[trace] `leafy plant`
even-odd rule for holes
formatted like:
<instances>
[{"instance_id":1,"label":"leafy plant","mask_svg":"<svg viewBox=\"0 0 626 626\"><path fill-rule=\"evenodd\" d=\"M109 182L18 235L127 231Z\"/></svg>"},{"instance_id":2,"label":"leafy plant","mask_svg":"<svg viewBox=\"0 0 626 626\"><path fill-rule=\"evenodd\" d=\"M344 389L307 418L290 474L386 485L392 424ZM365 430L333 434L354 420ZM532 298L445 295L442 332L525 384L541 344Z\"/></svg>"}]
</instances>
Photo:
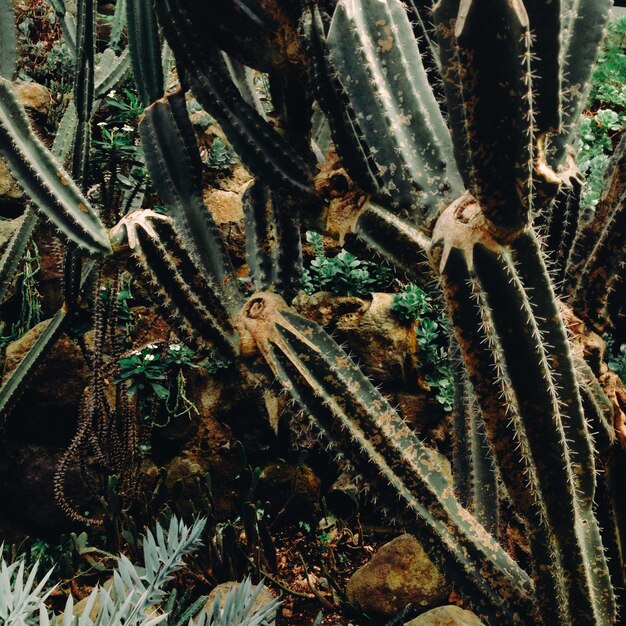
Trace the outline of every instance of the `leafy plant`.
<instances>
[{"instance_id":1,"label":"leafy plant","mask_svg":"<svg viewBox=\"0 0 626 626\"><path fill-rule=\"evenodd\" d=\"M306 235L308 242L312 245L315 255L308 268L303 269L303 289L310 294L320 291L328 291L342 295L365 296L376 290L383 290L390 285L392 278L391 270L386 266L359 259L347 251L342 249L335 257L327 257L324 250L322 235L309 230Z\"/></svg>"},{"instance_id":2,"label":"leafy plant","mask_svg":"<svg viewBox=\"0 0 626 626\"><path fill-rule=\"evenodd\" d=\"M238 161L236 154L231 147L227 145L221 137L215 136L208 151L206 163L209 168L219 170L224 170L228 169Z\"/></svg>"},{"instance_id":3,"label":"leafy plant","mask_svg":"<svg viewBox=\"0 0 626 626\"><path fill-rule=\"evenodd\" d=\"M412 324L415 321L420 319L425 315L432 312L432 298L423 290L419 286L412 284L408 284L402 290L394 295L391 308L401 321Z\"/></svg>"}]
</instances>

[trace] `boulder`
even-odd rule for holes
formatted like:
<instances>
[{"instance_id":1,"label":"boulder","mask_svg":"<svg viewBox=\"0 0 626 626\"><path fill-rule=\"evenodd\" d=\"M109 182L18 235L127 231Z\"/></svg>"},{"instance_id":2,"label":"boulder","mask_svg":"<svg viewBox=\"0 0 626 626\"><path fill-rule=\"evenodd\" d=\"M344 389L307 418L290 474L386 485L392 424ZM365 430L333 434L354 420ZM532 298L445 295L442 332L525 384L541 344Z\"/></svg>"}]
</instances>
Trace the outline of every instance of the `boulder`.
<instances>
[{"instance_id":1,"label":"boulder","mask_svg":"<svg viewBox=\"0 0 626 626\"><path fill-rule=\"evenodd\" d=\"M29 81L16 81L14 84L15 91L23 106L30 112L44 117L48 114L52 99L50 92L47 87L38 83Z\"/></svg>"},{"instance_id":2,"label":"boulder","mask_svg":"<svg viewBox=\"0 0 626 626\"><path fill-rule=\"evenodd\" d=\"M464 610L456 606L450 605L438 607L429 611L406 623L405 626L484 626L475 614L467 610Z\"/></svg>"},{"instance_id":3,"label":"boulder","mask_svg":"<svg viewBox=\"0 0 626 626\"><path fill-rule=\"evenodd\" d=\"M430 607L440 603L448 598L450 592L443 577L414 536L405 534L382 546L369 562L354 573L347 583L346 593L349 601L365 612L391 616L402 610L409 604L418 607Z\"/></svg>"}]
</instances>

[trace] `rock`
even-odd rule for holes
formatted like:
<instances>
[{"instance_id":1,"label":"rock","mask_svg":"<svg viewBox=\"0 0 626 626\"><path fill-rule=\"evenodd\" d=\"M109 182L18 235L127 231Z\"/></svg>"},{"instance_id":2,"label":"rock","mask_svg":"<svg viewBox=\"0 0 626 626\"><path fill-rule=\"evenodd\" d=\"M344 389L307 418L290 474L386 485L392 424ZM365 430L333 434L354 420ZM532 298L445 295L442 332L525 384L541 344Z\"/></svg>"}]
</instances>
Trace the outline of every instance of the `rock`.
<instances>
[{"instance_id":1,"label":"rock","mask_svg":"<svg viewBox=\"0 0 626 626\"><path fill-rule=\"evenodd\" d=\"M11 174L4 160L0 160L0 201L18 200L23 198L23 191Z\"/></svg>"},{"instance_id":2,"label":"rock","mask_svg":"<svg viewBox=\"0 0 626 626\"><path fill-rule=\"evenodd\" d=\"M6 247L13 235L19 227L22 221L22 216L14 219L0 219L0 250L4 251ZM1 161L0 163L0 170L4 166ZM0 186L2 174L0 171ZM2 195L2 191L0 188L0 195Z\"/></svg>"},{"instance_id":3,"label":"rock","mask_svg":"<svg viewBox=\"0 0 626 626\"><path fill-rule=\"evenodd\" d=\"M230 581L218 585L213 589L209 595L205 604L205 609L209 612L216 597L220 595L220 606L223 607L227 595L230 590L241 585L239 582ZM264 585L252 606L248 615L252 615L256 610L274 600L275 598L267 587ZM275 626L275 619L268 623L268 626Z\"/></svg>"},{"instance_id":4,"label":"rock","mask_svg":"<svg viewBox=\"0 0 626 626\"><path fill-rule=\"evenodd\" d=\"M320 510L320 491L321 481L306 464L290 465L282 463L277 463L264 468L259 477L259 482L257 488L257 495L261 501L270 501L273 515L280 514L280 522L314 521Z\"/></svg>"},{"instance_id":5,"label":"rock","mask_svg":"<svg viewBox=\"0 0 626 626\"><path fill-rule=\"evenodd\" d=\"M456 606L450 605L435 608L406 623L405 626L484 626L475 614L467 610L464 610Z\"/></svg>"},{"instance_id":6,"label":"rock","mask_svg":"<svg viewBox=\"0 0 626 626\"><path fill-rule=\"evenodd\" d=\"M78 346L63 334L56 342L43 363L28 386L28 390L17 403L7 420L7 435L14 438L51 445L66 446L75 430L76 418L81 397L88 380L89 371ZM3 383L28 353L45 329L49 321L42 322L7 347Z\"/></svg>"},{"instance_id":7,"label":"rock","mask_svg":"<svg viewBox=\"0 0 626 626\"><path fill-rule=\"evenodd\" d=\"M52 100L50 92L45 86L35 82L25 81L15 81L14 86L16 93L26 110L43 116L47 116Z\"/></svg>"},{"instance_id":8,"label":"rock","mask_svg":"<svg viewBox=\"0 0 626 626\"><path fill-rule=\"evenodd\" d=\"M446 600L450 592L442 575L428 557L420 543L411 535L405 534L384 545L368 563L355 572L348 582L346 591L349 601L363 611L391 616L402 610L409 604L421 607L430 607Z\"/></svg>"},{"instance_id":9,"label":"rock","mask_svg":"<svg viewBox=\"0 0 626 626\"><path fill-rule=\"evenodd\" d=\"M338 343L346 342L357 356L365 374L389 390L404 389L408 386L415 386L416 377L413 356L416 350L416 337L413 329L401 324L391 310L393 294L375 293L371 295L371 300L352 296L339 296L325 291L311 295L300 293L294 301L293 306L303 315L319 323L335 334Z\"/></svg>"}]
</instances>

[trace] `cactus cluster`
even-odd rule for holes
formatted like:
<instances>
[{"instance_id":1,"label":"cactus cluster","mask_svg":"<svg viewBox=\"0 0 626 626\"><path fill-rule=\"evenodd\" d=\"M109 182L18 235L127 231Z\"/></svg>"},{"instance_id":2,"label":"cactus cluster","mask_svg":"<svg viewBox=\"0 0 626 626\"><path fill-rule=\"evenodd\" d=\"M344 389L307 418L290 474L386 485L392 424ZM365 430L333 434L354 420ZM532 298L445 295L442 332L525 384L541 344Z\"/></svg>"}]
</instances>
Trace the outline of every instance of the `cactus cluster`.
<instances>
[{"instance_id":1,"label":"cactus cluster","mask_svg":"<svg viewBox=\"0 0 626 626\"><path fill-rule=\"evenodd\" d=\"M616 622L615 589L623 586L623 571L608 564L605 550L619 554L617 519L605 484L596 485L596 472L614 441L610 407L595 376L571 350L545 253L554 256L561 297L598 328L609 327L617 288L623 279L623 144L617 151L603 200L593 216L581 213L573 144L592 68L609 14L611 0L439 0L435 3L369 0L281 2L277 0L223 0L218 15L213 4L184 0L126 0L128 50L110 57L109 72L96 74L92 0L80 4L75 39L77 76L73 104L61 122L73 139L54 146L59 159L70 162L75 182L35 136L13 93L4 26L0 36L0 149L40 215L47 217L68 242L66 305L0 392L0 408L6 409L80 297L83 256L118 255L129 247L181 336L231 358L255 350L346 468L359 474L385 509L408 511L426 547L467 602L490 624L608 625ZM350 245L359 240L423 285L425 260L438 280L452 320L456 371L454 481L450 484L436 458L322 327L296 314L287 303L300 286L303 230L314 225ZM145 209L118 216L110 235L80 189L87 168L90 126L98 99L131 65L144 111L139 132L147 169L169 217ZM202 166L186 102L187 89L217 121L254 179L243 196L248 268L256 293L247 298L233 269L228 248L202 196ZM532 570L526 573L498 543L499 505L505 499L523 520L532 552ZM106 413L102 359L94 357L85 424L97 433ZM0 263L0 275L8 281L35 223L29 212ZM273 125L263 111L249 81L252 71L267 72L275 112ZM159 26L175 58L180 88L167 94ZM123 406L109 463L116 464L131 417ZM96 320L96 341L101 351L107 338L104 309ZM328 181L341 181L338 192Z\"/></svg>"}]
</instances>

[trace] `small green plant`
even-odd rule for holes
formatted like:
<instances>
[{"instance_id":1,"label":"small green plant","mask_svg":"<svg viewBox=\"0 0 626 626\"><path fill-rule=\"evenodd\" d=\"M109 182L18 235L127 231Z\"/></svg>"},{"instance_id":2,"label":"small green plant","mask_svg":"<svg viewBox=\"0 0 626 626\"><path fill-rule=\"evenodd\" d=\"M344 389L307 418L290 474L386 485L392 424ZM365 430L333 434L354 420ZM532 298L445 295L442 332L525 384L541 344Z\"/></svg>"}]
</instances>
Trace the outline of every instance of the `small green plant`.
<instances>
[{"instance_id":1,"label":"small green plant","mask_svg":"<svg viewBox=\"0 0 626 626\"><path fill-rule=\"evenodd\" d=\"M116 89L109 92L104 100L104 105L108 107L112 110L107 122L115 125L116 124L122 126L127 125L136 124L144 109L136 93L127 88L123 88L121 97Z\"/></svg>"},{"instance_id":2,"label":"small green plant","mask_svg":"<svg viewBox=\"0 0 626 626\"><path fill-rule=\"evenodd\" d=\"M418 286L413 284L407 284L400 293L395 294L391 308L401 321L411 324L415 323L420 365L420 373L424 382L433 391L438 402L448 411L452 410L454 399L454 388L452 372L448 362L448 324L446 315L435 308L432 298Z\"/></svg>"},{"instance_id":3,"label":"small green plant","mask_svg":"<svg viewBox=\"0 0 626 626\"><path fill-rule=\"evenodd\" d=\"M393 300L391 308L400 320L407 323L411 323L419 319L432 310L432 300L430 296L418 286L413 284L407 284L400 293L394 294Z\"/></svg>"},{"instance_id":4,"label":"small green plant","mask_svg":"<svg viewBox=\"0 0 626 626\"><path fill-rule=\"evenodd\" d=\"M219 136L215 136L207 155L206 160L207 166L212 169L223 170L229 169L233 165L237 163L237 156L230 146Z\"/></svg>"},{"instance_id":5,"label":"small green plant","mask_svg":"<svg viewBox=\"0 0 626 626\"><path fill-rule=\"evenodd\" d=\"M305 268L303 274L303 282L304 290L310 294L320 291L328 291L341 295L365 296L376 290L383 290L389 287L392 279L392 271L386 266L359 259L355 256L343 249L335 257L327 257L324 248L322 235L312 231L308 231L306 236L314 251L315 257L311 262L309 268Z\"/></svg>"},{"instance_id":6,"label":"small green plant","mask_svg":"<svg viewBox=\"0 0 626 626\"><path fill-rule=\"evenodd\" d=\"M626 40L626 16L609 24L609 31L592 78L592 85L587 105L588 110L581 120L581 127L578 156L578 166L587 179L582 189L581 204L584 208L594 208L600 198L605 173L618 136L626 129L626 55L624 51Z\"/></svg>"}]
</instances>

